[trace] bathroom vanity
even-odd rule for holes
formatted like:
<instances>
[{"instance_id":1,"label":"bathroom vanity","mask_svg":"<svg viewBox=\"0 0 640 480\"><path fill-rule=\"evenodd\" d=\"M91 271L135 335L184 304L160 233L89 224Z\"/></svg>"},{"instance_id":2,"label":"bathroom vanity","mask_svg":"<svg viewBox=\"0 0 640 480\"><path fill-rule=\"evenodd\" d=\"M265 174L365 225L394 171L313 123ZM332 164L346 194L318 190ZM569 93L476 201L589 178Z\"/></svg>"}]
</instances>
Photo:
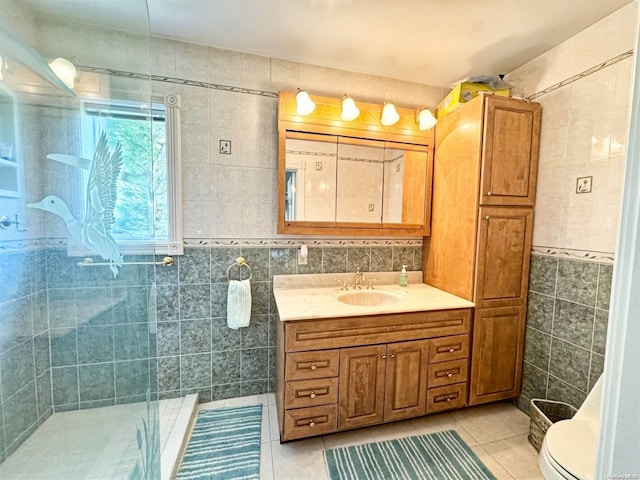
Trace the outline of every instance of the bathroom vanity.
<instances>
[{"instance_id":1,"label":"bathroom vanity","mask_svg":"<svg viewBox=\"0 0 640 480\"><path fill-rule=\"evenodd\" d=\"M274 292L280 319L277 325L276 368L276 396L281 442L389 422L466 406L472 303L443 291L421 283L411 283L406 289L393 284L379 285L373 290L342 290L335 286L335 275L274 276ZM310 281L305 277L324 277L325 285L300 288L301 282ZM387 276L389 283L397 281L398 273L375 273L376 278ZM411 272L414 281L419 281L419 273Z\"/></svg>"},{"instance_id":2,"label":"bathroom vanity","mask_svg":"<svg viewBox=\"0 0 640 480\"><path fill-rule=\"evenodd\" d=\"M319 113L303 117L295 115L291 94L281 94L279 107L279 233L301 234L423 236L423 277L413 278L406 289L397 286L399 273L375 290L388 295L339 291L334 274L326 284L301 286L283 278L274 282L274 295L278 306L276 394L281 440L285 441L393 421L461 407L514 398L520 394L530 255L531 250L541 115L540 104L519 99L482 94L439 119L435 129L420 133L411 122L379 130L374 105L365 105L366 113L353 125L335 120L339 114L339 100L319 99ZM292 198L294 171L308 179L313 166L299 157L310 152L318 172L335 163L337 168L328 172L339 180L329 198L339 198L341 178L378 178L370 173L357 175L345 167L341 176L340 161L381 164L379 178L393 178L402 196L385 195L385 182L370 190L382 193L380 199L368 201L369 193L355 188L357 202L346 206L337 201L323 206L322 213L330 212L330 220L298 214L302 198ZM380 218L378 222L353 216L365 205ZM377 204L397 206L387 212ZM420 178L415 186L405 178ZM316 161L321 155L335 162ZM407 206L416 203L419 207L415 212Z\"/></svg>"}]
</instances>

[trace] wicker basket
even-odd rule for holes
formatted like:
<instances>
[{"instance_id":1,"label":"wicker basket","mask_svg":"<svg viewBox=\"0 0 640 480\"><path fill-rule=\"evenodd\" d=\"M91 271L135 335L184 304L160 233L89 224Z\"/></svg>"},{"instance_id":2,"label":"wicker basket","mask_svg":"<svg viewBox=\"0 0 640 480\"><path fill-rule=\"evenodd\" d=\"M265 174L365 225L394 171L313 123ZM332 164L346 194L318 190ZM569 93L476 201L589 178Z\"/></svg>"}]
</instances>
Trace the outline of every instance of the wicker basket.
<instances>
[{"instance_id":1,"label":"wicker basket","mask_svg":"<svg viewBox=\"0 0 640 480\"><path fill-rule=\"evenodd\" d=\"M541 399L532 399L530 402L530 430L528 438L531 444L535 447L537 451L540 451L543 441L544 436L551 425L558 421L573 418L578 409L566 403L556 401Z\"/></svg>"}]
</instances>

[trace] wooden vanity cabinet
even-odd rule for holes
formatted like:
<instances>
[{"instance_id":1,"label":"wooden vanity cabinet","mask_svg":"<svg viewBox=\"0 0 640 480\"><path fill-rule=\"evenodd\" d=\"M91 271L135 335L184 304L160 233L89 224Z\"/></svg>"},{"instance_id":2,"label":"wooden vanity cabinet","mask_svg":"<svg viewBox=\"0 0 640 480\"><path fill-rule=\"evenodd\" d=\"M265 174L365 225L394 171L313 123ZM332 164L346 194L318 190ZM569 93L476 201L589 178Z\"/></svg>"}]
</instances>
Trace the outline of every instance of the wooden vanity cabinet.
<instances>
[{"instance_id":1,"label":"wooden vanity cabinet","mask_svg":"<svg viewBox=\"0 0 640 480\"><path fill-rule=\"evenodd\" d=\"M404 419L424 415L426 403L428 359L428 342L424 340L409 342L401 342L385 345L358 347L340 350L340 394L338 424L339 430L378 424L383 422Z\"/></svg>"},{"instance_id":2,"label":"wooden vanity cabinet","mask_svg":"<svg viewBox=\"0 0 640 480\"><path fill-rule=\"evenodd\" d=\"M286 441L420 416L433 412L460 407L466 405L467 374L471 309L452 310L329 319L280 322L277 327L276 395L281 441Z\"/></svg>"},{"instance_id":3,"label":"wooden vanity cabinet","mask_svg":"<svg viewBox=\"0 0 640 480\"><path fill-rule=\"evenodd\" d=\"M474 302L476 306L472 335L470 386L468 404L473 405L515 397L519 395L530 257L532 239L541 111L540 105L522 100L488 95L481 95L439 119L436 128L431 236L423 242L424 282Z\"/></svg>"}]
</instances>

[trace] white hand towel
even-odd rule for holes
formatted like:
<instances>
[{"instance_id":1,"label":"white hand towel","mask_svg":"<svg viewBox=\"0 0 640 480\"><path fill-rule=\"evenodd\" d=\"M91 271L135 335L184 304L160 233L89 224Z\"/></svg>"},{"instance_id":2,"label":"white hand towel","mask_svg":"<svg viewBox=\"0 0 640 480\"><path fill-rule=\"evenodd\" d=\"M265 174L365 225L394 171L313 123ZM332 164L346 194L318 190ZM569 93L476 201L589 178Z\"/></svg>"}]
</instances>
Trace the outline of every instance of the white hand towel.
<instances>
[{"instance_id":1,"label":"white hand towel","mask_svg":"<svg viewBox=\"0 0 640 480\"><path fill-rule=\"evenodd\" d=\"M251 310L251 292L249 280L233 280L229 281L227 308L227 323L230 328L235 329L249 326Z\"/></svg>"}]
</instances>

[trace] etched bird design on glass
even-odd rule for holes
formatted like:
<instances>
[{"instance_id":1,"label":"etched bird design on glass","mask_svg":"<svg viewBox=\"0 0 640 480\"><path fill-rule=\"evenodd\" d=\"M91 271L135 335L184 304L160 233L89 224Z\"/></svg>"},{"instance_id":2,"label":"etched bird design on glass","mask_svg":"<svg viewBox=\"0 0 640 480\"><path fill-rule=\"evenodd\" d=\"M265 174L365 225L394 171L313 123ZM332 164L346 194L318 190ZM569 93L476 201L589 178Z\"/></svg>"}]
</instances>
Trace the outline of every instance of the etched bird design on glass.
<instances>
[{"instance_id":1,"label":"etched bird design on glass","mask_svg":"<svg viewBox=\"0 0 640 480\"><path fill-rule=\"evenodd\" d=\"M82 222L75 218L66 203L56 195L49 195L37 203L28 204L27 207L43 210L57 215L63 219L71 237L99 255L108 262L115 279L119 268L122 267L123 257L116 242L111 234L111 228L114 222L114 208L117 197L117 180L122 167L122 152L119 143L112 152L107 143L106 133L101 133L91 165L87 184L84 214Z\"/></svg>"}]
</instances>

